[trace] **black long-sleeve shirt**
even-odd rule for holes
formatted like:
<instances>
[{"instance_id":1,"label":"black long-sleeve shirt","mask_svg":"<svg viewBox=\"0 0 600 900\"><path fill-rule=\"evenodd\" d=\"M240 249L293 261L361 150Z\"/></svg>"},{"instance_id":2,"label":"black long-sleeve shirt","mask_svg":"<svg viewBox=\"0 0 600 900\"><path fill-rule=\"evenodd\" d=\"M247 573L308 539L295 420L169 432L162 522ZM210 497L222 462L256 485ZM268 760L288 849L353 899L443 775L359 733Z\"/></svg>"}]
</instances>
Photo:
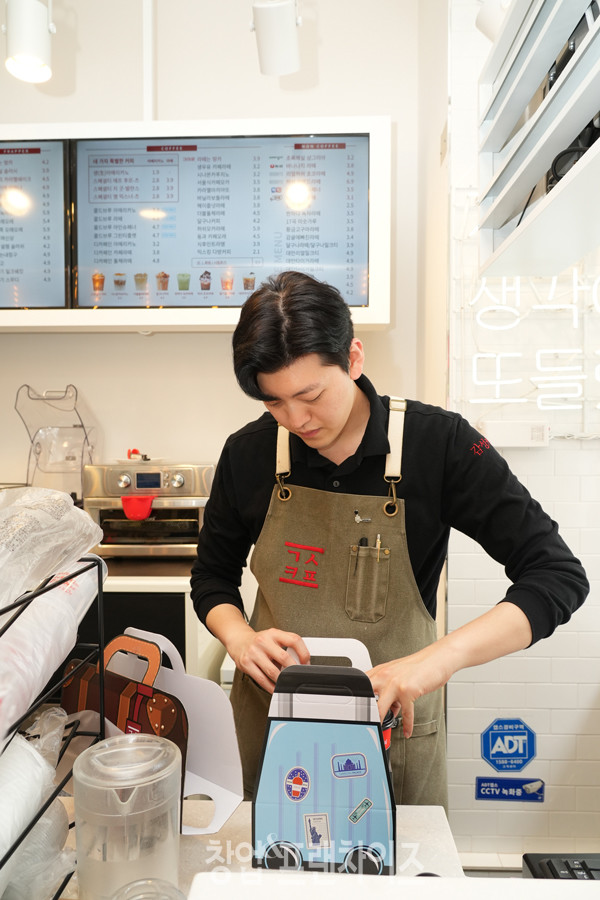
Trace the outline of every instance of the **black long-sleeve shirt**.
<instances>
[{"instance_id":1,"label":"black long-sleeve shirt","mask_svg":"<svg viewBox=\"0 0 600 900\"><path fill-rule=\"evenodd\" d=\"M447 552L450 527L459 530L477 541L493 559L502 564L511 583L505 598L523 610L532 626L533 642L548 636L582 604L590 588L583 569L559 535L557 524L544 512L493 447L457 413L409 400L405 417L401 480L397 486L397 496L404 499L409 556L416 582L427 610L435 617L437 585ZM197 558L192 568L191 587L193 605L203 623L210 609L224 602L243 608L238 586L249 551L261 533L275 479L277 421L267 412L229 437L218 464L199 539ZM369 398L371 411L365 434L355 454L337 466L292 434L291 438L291 474L286 482L325 491L367 495L387 495L388 486L383 479L387 442L388 398L378 396L369 380L364 375L356 382Z\"/></svg>"}]
</instances>

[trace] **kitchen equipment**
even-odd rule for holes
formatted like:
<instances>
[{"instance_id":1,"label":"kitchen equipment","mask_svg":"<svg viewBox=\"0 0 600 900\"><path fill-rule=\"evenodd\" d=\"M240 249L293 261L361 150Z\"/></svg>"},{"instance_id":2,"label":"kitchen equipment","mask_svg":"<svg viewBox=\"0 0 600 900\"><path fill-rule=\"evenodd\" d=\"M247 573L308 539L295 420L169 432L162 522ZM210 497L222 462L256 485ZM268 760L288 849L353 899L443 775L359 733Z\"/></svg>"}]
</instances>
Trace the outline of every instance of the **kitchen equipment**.
<instances>
[{"instance_id":1,"label":"kitchen equipment","mask_svg":"<svg viewBox=\"0 0 600 900\"><path fill-rule=\"evenodd\" d=\"M193 464L151 459L132 450L130 458L102 465L85 465L83 471L83 508L102 529L104 534L101 542L93 551L105 557L190 557L195 555L203 513L212 483L215 466L211 464ZM148 508L136 511L135 506Z\"/></svg>"},{"instance_id":2,"label":"kitchen equipment","mask_svg":"<svg viewBox=\"0 0 600 900\"><path fill-rule=\"evenodd\" d=\"M30 446L27 470L27 484L51 487L81 497L82 487L82 469L85 464L92 462L93 444L95 430L91 416L74 385L70 384L63 390L49 390L39 393L26 383L18 389L15 401L15 409L26 427L30 440Z\"/></svg>"},{"instance_id":3,"label":"kitchen equipment","mask_svg":"<svg viewBox=\"0 0 600 900\"><path fill-rule=\"evenodd\" d=\"M121 501L123 509L127 518L136 521L145 519L149 517L152 507L152 503L155 498L155 494L148 496L125 496L121 497Z\"/></svg>"},{"instance_id":4,"label":"kitchen equipment","mask_svg":"<svg viewBox=\"0 0 600 900\"><path fill-rule=\"evenodd\" d=\"M181 755L177 746L169 740L152 735L130 734L109 738L86 749L76 758L73 769L78 881L80 900L109 900L120 887L138 879L157 878L178 885Z\"/></svg>"}]
</instances>

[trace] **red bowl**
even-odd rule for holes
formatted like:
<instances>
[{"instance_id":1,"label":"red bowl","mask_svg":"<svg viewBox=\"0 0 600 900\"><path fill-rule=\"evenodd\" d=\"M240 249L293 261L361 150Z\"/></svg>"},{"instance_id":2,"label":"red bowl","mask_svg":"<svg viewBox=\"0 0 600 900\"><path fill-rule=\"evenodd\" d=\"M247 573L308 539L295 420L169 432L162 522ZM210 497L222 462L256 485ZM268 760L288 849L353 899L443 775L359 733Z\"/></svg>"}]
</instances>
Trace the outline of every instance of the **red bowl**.
<instances>
[{"instance_id":1,"label":"red bowl","mask_svg":"<svg viewBox=\"0 0 600 900\"><path fill-rule=\"evenodd\" d=\"M142 496L122 496L121 501L123 509L127 518L131 520L143 520L149 517L152 507L152 503L156 496L148 495Z\"/></svg>"}]
</instances>

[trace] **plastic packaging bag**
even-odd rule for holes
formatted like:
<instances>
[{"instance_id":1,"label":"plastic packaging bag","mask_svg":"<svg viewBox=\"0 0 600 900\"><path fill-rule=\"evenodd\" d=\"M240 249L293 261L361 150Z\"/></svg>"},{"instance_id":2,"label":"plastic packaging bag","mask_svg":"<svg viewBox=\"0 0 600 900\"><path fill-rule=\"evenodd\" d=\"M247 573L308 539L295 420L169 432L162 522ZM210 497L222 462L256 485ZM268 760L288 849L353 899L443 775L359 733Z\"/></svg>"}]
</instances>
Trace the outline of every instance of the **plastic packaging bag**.
<instances>
[{"instance_id":1,"label":"plastic packaging bag","mask_svg":"<svg viewBox=\"0 0 600 900\"><path fill-rule=\"evenodd\" d=\"M0 756L0 796L3 800L0 804L0 858L2 858L36 814L53 789L54 768L48 764L26 739L17 734ZM12 878L18 861L18 854L14 853L0 871L0 897Z\"/></svg>"},{"instance_id":2,"label":"plastic packaging bag","mask_svg":"<svg viewBox=\"0 0 600 900\"><path fill-rule=\"evenodd\" d=\"M85 572L33 599L22 613L0 637L0 752L9 735L7 730L23 715L66 658L76 642L78 625L97 594L98 581L97 568ZM107 573L106 563L101 559L103 581ZM90 555L89 559L100 559Z\"/></svg>"},{"instance_id":3,"label":"plastic packaging bag","mask_svg":"<svg viewBox=\"0 0 600 900\"><path fill-rule=\"evenodd\" d=\"M32 744L40 755L56 770L66 724L68 716L65 710L57 706L53 706L44 710L27 730L27 735L35 739Z\"/></svg>"},{"instance_id":4,"label":"plastic packaging bag","mask_svg":"<svg viewBox=\"0 0 600 900\"><path fill-rule=\"evenodd\" d=\"M15 851L14 862L10 862L10 881L1 900L45 900L54 896L57 887L75 868L75 852L71 849L64 849L69 829L68 815L64 804L57 798L42 815L31 831ZM67 717L66 713L61 707L50 707L41 713L27 730L27 734L32 738L28 743L52 769L56 769Z\"/></svg>"},{"instance_id":5,"label":"plastic packaging bag","mask_svg":"<svg viewBox=\"0 0 600 900\"><path fill-rule=\"evenodd\" d=\"M74 506L72 498L66 493L43 488L28 487L0 490L0 594L0 610L16 600L26 591L35 589L43 580L56 572L70 569L77 560L100 542L103 532L86 512Z\"/></svg>"},{"instance_id":6,"label":"plastic packaging bag","mask_svg":"<svg viewBox=\"0 0 600 900\"><path fill-rule=\"evenodd\" d=\"M12 868L11 880L2 896L2 900L45 900L54 896L57 887L67 875L76 868L75 850L63 849L68 835L69 826L68 815L63 803L57 798L43 815L15 853L15 864Z\"/></svg>"}]
</instances>

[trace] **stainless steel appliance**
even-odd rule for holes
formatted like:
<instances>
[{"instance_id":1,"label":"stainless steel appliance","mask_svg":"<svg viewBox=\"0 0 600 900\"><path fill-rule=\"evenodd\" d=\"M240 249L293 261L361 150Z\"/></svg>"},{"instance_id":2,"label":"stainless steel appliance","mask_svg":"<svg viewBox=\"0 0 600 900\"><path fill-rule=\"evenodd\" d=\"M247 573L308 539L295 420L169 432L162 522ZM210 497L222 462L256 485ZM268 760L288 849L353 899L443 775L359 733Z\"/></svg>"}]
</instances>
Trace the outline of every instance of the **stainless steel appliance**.
<instances>
[{"instance_id":1,"label":"stainless steel appliance","mask_svg":"<svg viewBox=\"0 0 600 900\"><path fill-rule=\"evenodd\" d=\"M86 465L83 469L83 508L103 530L103 541L92 551L103 557L191 557L195 555L198 537L214 473L214 465L167 462L163 460L142 457L101 465ZM138 512L135 505L143 504L144 500L149 509Z\"/></svg>"}]
</instances>

